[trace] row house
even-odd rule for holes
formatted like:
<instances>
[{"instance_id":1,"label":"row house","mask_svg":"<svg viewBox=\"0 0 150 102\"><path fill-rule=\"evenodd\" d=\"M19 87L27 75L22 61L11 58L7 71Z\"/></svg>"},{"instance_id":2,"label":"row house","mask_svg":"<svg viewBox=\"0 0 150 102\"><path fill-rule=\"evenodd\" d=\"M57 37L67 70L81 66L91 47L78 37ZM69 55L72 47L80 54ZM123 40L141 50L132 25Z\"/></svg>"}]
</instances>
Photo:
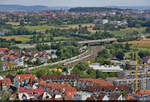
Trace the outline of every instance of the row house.
<instances>
[{"instance_id":1,"label":"row house","mask_svg":"<svg viewBox=\"0 0 150 102\"><path fill-rule=\"evenodd\" d=\"M10 88L11 84L12 84L10 79L8 78L4 78L0 80L0 87L1 91L4 87L6 89Z\"/></svg>"},{"instance_id":2,"label":"row house","mask_svg":"<svg viewBox=\"0 0 150 102\"><path fill-rule=\"evenodd\" d=\"M44 88L44 91L48 93L52 96L59 95L62 97L66 97L64 96L71 97L72 98L75 93L76 92L77 92L76 88L72 87L71 85L67 83L61 84L50 82L51 83L46 83L46 82L41 80L39 84L40 84L40 87Z\"/></svg>"},{"instance_id":3,"label":"row house","mask_svg":"<svg viewBox=\"0 0 150 102\"><path fill-rule=\"evenodd\" d=\"M23 74L21 75L17 75L14 79L14 86L18 88L28 86L28 87L32 87L35 82L36 84L37 79L34 75L30 74Z\"/></svg>"},{"instance_id":4,"label":"row house","mask_svg":"<svg viewBox=\"0 0 150 102\"><path fill-rule=\"evenodd\" d=\"M106 87L104 86L110 87L108 86L113 86L113 83L111 82L100 79L84 78L81 78L81 79L77 81L77 87L83 90L87 89L85 88L89 86L95 87L96 86L101 86Z\"/></svg>"},{"instance_id":5,"label":"row house","mask_svg":"<svg viewBox=\"0 0 150 102\"><path fill-rule=\"evenodd\" d=\"M143 58L144 62L145 63L149 65L150 65L150 56L145 57Z\"/></svg>"},{"instance_id":6,"label":"row house","mask_svg":"<svg viewBox=\"0 0 150 102\"><path fill-rule=\"evenodd\" d=\"M128 94L127 96L127 100L141 101L149 101L150 99L150 89L143 89L145 90L140 90L133 94Z\"/></svg>"},{"instance_id":7,"label":"row house","mask_svg":"<svg viewBox=\"0 0 150 102\"><path fill-rule=\"evenodd\" d=\"M93 95L104 94L108 95L115 94L123 94L121 93L125 91L128 92L132 92L130 87L121 85L117 86L110 86L106 87L105 85L105 87L97 86L94 87L90 86L86 87L85 91L88 92L95 94Z\"/></svg>"},{"instance_id":8,"label":"row house","mask_svg":"<svg viewBox=\"0 0 150 102\"><path fill-rule=\"evenodd\" d=\"M94 97L92 96L87 98L86 100L89 101L114 101L119 100L117 101L121 100L125 100L125 98L120 94L116 94L108 95L104 94L100 94L96 97Z\"/></svg>"},{"instance_id":9,"label":"row house","mask_svg":"<svg viewBox=\"0 0 150 102\"><path fill-rule=\"evenodd\" d=\"M43 76L40 78L48 83L51 82L58 83L62 84L60 83L65 83L66 82L74 86L76 86L78 79L79 81L79 76L77 75L45 75L47 76Z\"/></svg>"},{"instance_id":10,"label":"row house","mask_svg":"<svg viewBox=\"0 0 150 102\"><path fill-rule=\"evenodd\" d=\"M13 68L16 68L17 67L17 63L15 62L3 62L1 63L2 67L1 70L4 71L9 70Z\"/></svg>"},{"instance_id":11,"label":"row house","mask_svg":"<svg viewBox=\"0 0 150 102\"><path fill-rule=\"evenodd\" d=\"M23 88L18 88L18 96L20 100L31 100L32 99L37 100L44 92L45 91L41 88L37 89Z\"/></svg>"},{"instance_id":12,"label":"row house","mask_svg":"<svg viewBox=\"0 0 150 102\"><path fill-rule=\"evenodd\" d=\"M48 53L44 52L28 52L24 55L30 55L30 58L31 62L35 62L37 59L38 58L41 62L42 63L47 63L49 59L50 61L51 57Z\"/></svg>"}]
</instances>

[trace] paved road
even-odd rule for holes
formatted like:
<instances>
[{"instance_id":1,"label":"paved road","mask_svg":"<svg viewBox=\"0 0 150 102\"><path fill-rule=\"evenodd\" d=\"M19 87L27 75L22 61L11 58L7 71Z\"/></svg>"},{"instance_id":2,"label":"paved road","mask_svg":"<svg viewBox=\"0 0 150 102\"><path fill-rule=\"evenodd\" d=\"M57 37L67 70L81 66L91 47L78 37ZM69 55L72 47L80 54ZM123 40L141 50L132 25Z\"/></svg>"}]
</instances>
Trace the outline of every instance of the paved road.
<instances>
[{"instance_id":1,"label":"paved road","mask_svg":"<svg viewBox=\"0 0 150 102\"><path fill-rule=\"evenodd\" d=\"M46 66L51 65L59 65L63 64L65 66L69 66L79 63L81 61L86 61L91 59L96 56L97 56L97 53L103 49L105 48L102 46L91 46L90 50L88 50L85 52L77 56L67 59L53 63L46 63L42 65L34 67L27 68L29 69L27 70L31 70ZM116 41L116 39L115 38L112 38L108 39L96 40L92 40L77 42L81 44L82 42L82 44L85 43L101 42L105 42ZM24 70L26 70L25 68Z\"/></svg>"},{"instance_id":2,"label":"paved road","mask_svg":"<svg viewBox=\"0 0 150 102\"><path fill-rule=\"evenodd\" d=\"M88 50L81 54L77 56L67 59L53 63L46 63L42 65L34 67L27 68L29 69L27 70L31 70L46 66L51 65L62 65L63 64L65 66L71 66L76 64L82 61L86 61L89 60L94 57L98 55L96 54L101 50L105 48L102 46L95 46L97 47L94 46L89 49L91 50ZM25 68L24 71L26 70Z\"/></svg>"},{"instance_id":3,"label":"paved road","mask_svg":"<svg viewBox=\"0 0 150 102\"><path fill-rule=\"evenodd\" d=\"M42 65L34 67L27 68L29 69L27 70L31 70L35 69L46 66L51 65L60 65L65 63L68 62L75 60L79 58L82 58L82 56L88 55L89 51L88 49L87 51L86 51L83 53L77 56L67 59L53 63L46 63ZM26 70L25 68L24 70Z\"/></svg>"},{"instance_id":4,"label":"paved road","mask_svg":"<svg viewBox=\"0 0 150 102\"><path fill-rule=\"evenodd\" d=\"M106 42L116 41L118 39L114 38L108 38L110 39L105 39L93 40L79 41L78 40L78 44L82 44L91 43ZM18 44L20 45L15 45L18 46L20 48L31 48L36 47L37 44ZM46 44L51 45L53 43L57 43L64 42L66 41L58 41L56 42L47 42L43 43ZM66 42L68 42L67 40Z\"/></svg>"},{"instance_id":5,"label":"paved road","mask_svg":"<svg viewBox=\"0 0 150 102\"><path fill-rule=\"evenodd\" d=\"M110 39L105 39L93 40L81 41L77 42L80 44L93 43L102 42L106 42L117 41L117 39L115 38L108 38Z\"/></svg>"}]
</instances>

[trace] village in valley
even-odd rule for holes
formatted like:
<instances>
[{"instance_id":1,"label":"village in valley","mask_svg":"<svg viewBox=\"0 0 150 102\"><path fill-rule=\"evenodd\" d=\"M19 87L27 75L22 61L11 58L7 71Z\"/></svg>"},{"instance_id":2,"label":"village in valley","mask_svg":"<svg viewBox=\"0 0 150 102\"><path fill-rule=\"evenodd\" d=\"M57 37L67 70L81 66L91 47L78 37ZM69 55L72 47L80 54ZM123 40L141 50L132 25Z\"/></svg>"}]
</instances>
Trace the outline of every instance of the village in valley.
<instances>
[{"instance_id":1,"label":"village in valley","mask_svg":"<svg viewBox=\"0 0 150 102\"><path fill-rule=\"evenodd\" d=\"M51 8L44 6L18 6L0 5L0 100L4 101L29 100L33 100L54 101L58 100L62 101L71 100L80 101L78 100L89 101L101 101L99 100L108 101L114 100L124 101L141 101L150 100L150 9L129 9L109 7L78 7L55 9L57 8Z\"/></svg>"}]
</instances>

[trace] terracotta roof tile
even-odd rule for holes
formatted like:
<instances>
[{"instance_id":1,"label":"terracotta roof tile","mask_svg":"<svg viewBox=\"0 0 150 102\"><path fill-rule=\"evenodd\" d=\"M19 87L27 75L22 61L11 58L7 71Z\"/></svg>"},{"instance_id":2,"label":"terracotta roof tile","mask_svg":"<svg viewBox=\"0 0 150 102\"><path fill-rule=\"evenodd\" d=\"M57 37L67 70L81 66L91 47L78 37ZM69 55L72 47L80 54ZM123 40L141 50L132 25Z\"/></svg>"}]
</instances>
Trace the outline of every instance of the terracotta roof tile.
<instances>
[{"instance_id":1,"label":"terracotta roof tile","mask_svg":"<svg viewBox=\"0 0 150 102\"><path fill-rule=\"evenodd\" d=\"M88 78L81 78L83 79L79 79L84 82L84 83L89 82L95 83L96 85L103 86L113 86L113 83L111 82L100 79L96 79Z\"/></svg>"}]
</instances>

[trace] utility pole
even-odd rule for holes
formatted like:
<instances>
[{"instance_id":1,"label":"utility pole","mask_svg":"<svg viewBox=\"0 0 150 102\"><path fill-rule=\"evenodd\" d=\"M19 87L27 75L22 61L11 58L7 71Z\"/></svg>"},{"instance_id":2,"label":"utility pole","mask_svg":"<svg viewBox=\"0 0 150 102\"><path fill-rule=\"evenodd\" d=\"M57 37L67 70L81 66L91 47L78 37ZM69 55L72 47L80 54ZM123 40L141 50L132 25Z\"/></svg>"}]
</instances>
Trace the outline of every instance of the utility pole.
<instances>
[{"instance_id":1,"label":"utility pole","mask_svg":"<svg viewBox=\"0 0 150 102\"><path fill-rule=\"evenodd\" d=\"M137 58L137 53L135 53L136 55L135 54L136 58L136 63L135 76L135 92L138 91L138 72L137 63L138 65Z\"/></svg>"},{"instance_id":2,"label":"utility pole","mask_svg":"<svg viewBox=\"0 0 150 102\"><path fill-rule=\"evenodd\" d=\"M135 57L136 63L135 76L135 92L139 91L138 90L138 68L137 67L138 63L137 54L139 53L135 52ZM135 44L138 46L139 44L140 43Z\"/></svg>"}]
</instances>

